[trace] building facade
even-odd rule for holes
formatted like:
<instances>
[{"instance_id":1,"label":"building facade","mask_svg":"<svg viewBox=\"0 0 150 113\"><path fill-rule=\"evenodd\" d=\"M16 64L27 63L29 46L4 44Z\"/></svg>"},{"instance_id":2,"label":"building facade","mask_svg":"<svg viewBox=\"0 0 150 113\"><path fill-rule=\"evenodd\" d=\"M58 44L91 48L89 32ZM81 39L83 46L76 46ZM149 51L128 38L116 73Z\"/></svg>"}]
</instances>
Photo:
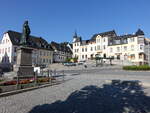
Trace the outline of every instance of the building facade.
<instances>
[{"instance_id":1,"label":"building facade","mask_svg":"<svg viewBox=\"0 0 150 113\"><path fill-rule=\"evenodd\" d=\"M65 43L57 43L52 41L51 43L51 47L52 47L54 51L54 54L53 59L54 57L53 61L56 63L61 63L66 61L66 59L71 58L72 58L72 50L71 49L72 45L67 42Z\"/></svg>"},{"instance_id":2,"label":"building facade","mask_svg":"<svg viewBox=\"0 0 150 113\"><path fill-rule=\"evenodd\" d=\"M20 46L19 43L21 35L21 33L9 30L10 31L5 32L3 35L0 45L0 61L1 67L5 67L6 66L7 68L7 65L12 65L16 64L17 54L17 48ZM47 41L40 37L30 36L30 42L33 44L29 47L33 49L32 54L32 64L35 65L44 65L42 64L46 65L51 64L53 61L53 50L50 45L49 45Z\"/></svg>"},{"instance_id":3,"label":"building facade","mask_svg":"<svg viewBox=\"0 0 150 113\"><path fill-rule=\"evenodd\" d=\"M129 34L120 36L118 36L114 30L106 32L100 33L93 35L91 39L87 40L82 40L82 38L78 36L77 36L76 32L73 38L73 57L78 57L79 62L80 61L85 60L92 59L98 56L98 57L107 58L112 58L124 61L130 62L134 64L144 64L148 63L148 55L146 55L146 53L145 48L148 47L147 44L148 41L146 39L144 35L144 32L140 29L139 28L137 32L133 34Z\"/></svg>"}]
</instances>

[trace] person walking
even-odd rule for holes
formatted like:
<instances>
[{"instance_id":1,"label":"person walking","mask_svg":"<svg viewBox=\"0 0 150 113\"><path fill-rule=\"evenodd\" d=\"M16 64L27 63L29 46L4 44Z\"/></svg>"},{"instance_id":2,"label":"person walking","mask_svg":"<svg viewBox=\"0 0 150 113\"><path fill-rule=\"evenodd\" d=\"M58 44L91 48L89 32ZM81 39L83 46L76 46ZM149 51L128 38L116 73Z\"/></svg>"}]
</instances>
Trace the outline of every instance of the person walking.
<instances>
[{"instance_id":1,"label":"person walking","mask_svg":"<svg viewBox=\"0 0 150 113\"><path fill-rule=\"evenodd\" d=\"M84 66L86 69L87 67L87 65L85 61Z\"/></svg>"}]
</instances>

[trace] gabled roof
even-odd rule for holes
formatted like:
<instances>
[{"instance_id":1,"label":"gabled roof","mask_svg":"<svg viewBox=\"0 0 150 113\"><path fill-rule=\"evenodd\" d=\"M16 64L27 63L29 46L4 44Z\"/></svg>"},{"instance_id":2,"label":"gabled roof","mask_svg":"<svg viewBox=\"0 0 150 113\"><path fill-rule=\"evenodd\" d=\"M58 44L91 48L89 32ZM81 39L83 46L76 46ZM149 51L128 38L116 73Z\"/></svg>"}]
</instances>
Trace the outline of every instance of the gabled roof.
<instances>
[{"instance_id":1,"label":"gabled roof","mask_svg":"<svg viewBox=\"0 0 150 113\"><path fill-rule=\"evenodd\" d=\"M32 36L30 35L29 37L30 47L41 49L53 50L52 49L51 47L48 43L48 42L41 37ZM21 45L19 44L21 36L21 33L14 31L12 31L10 30L6 32L6 34L7 32L13 45L19 45L17 46Z\"/></svg>"},{"instance_id":2,"label":"gabled roof","mask_svg":"<svg viewBox=\"0 0 150 113\"><path fill-rule=\"evenodd\" d=\"M91 39L91 41L97 40L96 39L96 37L99 35L103 37L107 36L112 37L118 36L117 35L115 31L116 30L111 30L113 31L101 32L103 33L94 34Z\"/></svg>"},{"instance_id":3,"label":"gabled roof","mask_svg":"<svg viewBox=\"0 0 150 113\"><path fill-rule=\"evenodd\" d=\"M135 37L137 35L131 34L126 34L128 35L123 35L114 37L114 39L122 39Z\"/></svg>"},{"instance_id":4,"label":"gabled roof","mask_svg":"<svg viewBox=\"0 0 150 113\"><path fill-rule=\"evenodd\" d=\"M55 50L65 52L72 53L72 52L68 46L66 45L69 43L59 43L52 41L51 44L50 44L54 51Z\"/></svg>"}]
</instances>

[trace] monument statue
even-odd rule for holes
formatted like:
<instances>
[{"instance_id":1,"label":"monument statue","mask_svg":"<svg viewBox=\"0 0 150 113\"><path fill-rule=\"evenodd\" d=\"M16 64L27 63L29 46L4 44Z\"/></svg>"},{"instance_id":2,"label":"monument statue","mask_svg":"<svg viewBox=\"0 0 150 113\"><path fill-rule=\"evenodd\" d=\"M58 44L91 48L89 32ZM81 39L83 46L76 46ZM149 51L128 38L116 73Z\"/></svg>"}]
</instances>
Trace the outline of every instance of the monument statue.
<instances>
[{"instance_id":1,"label":"monument statue","mask_svg":"<svg viewBox=\"0 0 150 113\"><path fill-rule=\"evenodd\" d=\"M30 46L30 41L29 37L30 33L31 32L29 27L28 25L28 21L25 21L23 25L23 30L20 40L20 44L21 46L17 48L17 59L15 69L16 73L17 71L17 76L21 76L25 77L29 76L32 77L34 73L34 70L32 66L32 48L28 47Z\"/></svg>"},{"instance_id":2,"label":"monument statue","mask_svg":"<svg viewBox=\"0 0 150 113\"><path fill-rule=\"evenodd\" d=\"M23 25L23 32L20 40L20 44L23 45L27 45L29 42L29 36L31 32L28 24L28 21L25 21Z\"/></svg>"}]
</instances>

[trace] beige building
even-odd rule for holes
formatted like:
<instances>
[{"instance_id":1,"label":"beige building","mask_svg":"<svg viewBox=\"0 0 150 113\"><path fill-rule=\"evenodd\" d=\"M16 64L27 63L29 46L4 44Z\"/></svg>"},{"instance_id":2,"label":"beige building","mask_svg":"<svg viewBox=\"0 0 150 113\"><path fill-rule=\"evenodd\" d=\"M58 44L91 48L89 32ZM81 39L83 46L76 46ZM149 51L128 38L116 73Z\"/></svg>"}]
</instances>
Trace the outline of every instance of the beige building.
<instances>
[{"instance_id":1,"label":"beige building","mask_svg":"<svg viewBox=\"0 0 150 113\"><path fill-rule=\"evenodd\" d=\"M147 64L148 62L149 55L146 54L146 48L149 42L144 36L144 32L141 30L139 28L137 32L133 34L129 34L120 36L118 36L114 30L106 32L96 34L89 40L82 40L82 39L80 36L79 38L75 32L75 34L73 38L73 56L78 58L79 61L85 60L92 59L97 56L99 57L106 58L112 58L117 59L123 62L129 62L133 64ZM147 50L148 52L149 50L147 48Z\"/></svg>"}]
</instances>

